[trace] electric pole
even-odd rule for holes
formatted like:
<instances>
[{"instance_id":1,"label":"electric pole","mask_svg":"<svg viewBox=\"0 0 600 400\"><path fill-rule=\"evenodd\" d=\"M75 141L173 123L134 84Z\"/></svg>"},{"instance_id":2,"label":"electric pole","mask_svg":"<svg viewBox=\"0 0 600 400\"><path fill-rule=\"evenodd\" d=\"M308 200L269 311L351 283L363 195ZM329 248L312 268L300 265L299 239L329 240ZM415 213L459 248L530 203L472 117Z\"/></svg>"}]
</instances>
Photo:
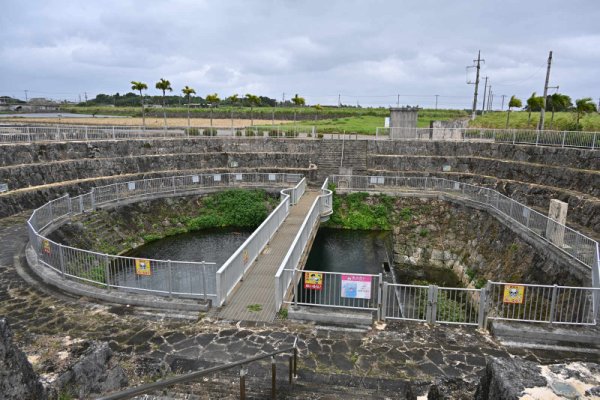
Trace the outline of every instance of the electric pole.
<instances>
[{"instance_id":1,"label":"electric pole","mask_svg":"<svg viewBox=\"0 0 600 400\"><path fill-rule=\"evenodd\" d=\"M482 112L482 116L485 112L486 98L487 86L488 78L487 76L483 79L485 79L484 92L483 97Z\"/></svg>"},{"instance_id":2,"label":"electric pole","mask_svg":"<svg viewBox=\"0 0 600 400\"><path fill-rule=\"evenodd\" d=\"M285 92L283 92L282 95L282 106L285 102Z\"/></svg>"},{"instance_id":3,"label":"electric pole","mask_svg":"<svg viewBox=\"0 0 600 400\"><path fill-rule=\"evenodd\" d=\"M87 92L84 92L84 96L86 104L88 101Z\"/></svg>"},{"instance_id":4,"label":"electric pole","mask_svg":"<svg viewBox=\"0 0 600 400\"><path fill-rule=\"evenodd\" d=\"M481 61L485 61L480 58L480 51L478 51L478 59L473 61L476 62L476 76L475 85L474 96L471 119L474 120L476 116L477 102L478 89L479 81L480 67Z\"/></svg>"},{"instance_id":5,"label":"electric pole","mask_svg":"<svg viewBox=\"0 0 600 400\"><path fill-rule=\"evenodd\" d=\"M490 84L488 92L487 110L487 111L491 111L493 95L492 94L492 88Z\"/></svg>"},{"instance_id":6,"label":"electric pole","mask_svg":"<svg viewBox=\"0 0 600 400\"><path fill-rule=\"evenodd\" d=\"M543 101L541 110L539 126L539 130L544 130L545 116L545 112L547 96L551 66L552 60L552 51L549 52L548 60L547 69L544 88L543 97Z\"/></svg>"},{"instance_id":7,"label":"electric pole","mask_svg":"<svg viewBox=\"0 0 600 400\"><path fill-rule=\"evenodd\" d=\"M28 90L24 90L25 96L25 102L28 102Z\"/></svg>"},{"instance_id":8,"label":"electric pole","mask_svg":"<svg viewBox=\"0 0 600 400\"><path fill-rule=\"evenodd\" d=\"M503 111L503 108L506 95L502 95L501 98L502 96L501 111Z\"/></svg>"},{"instance_id":9,"label":"electric pole","mask_svg":"<svg viewBox=\"0 0 600 400\"><path fill-rule=\"evenodd\" d=\"M400 94L398 94L397 97L397 106L399 109L400 101Z\"/></svg>"},{"instance_id":10,"label":"electric pole","mask_svg":"<svg viewBox=\"0 0 600 400\"><path fill-rule=\"evenodd\" d=\"M341 94L338 94L338 107L341 107Z\"/></svg>"},{"instance_id":11,"label":"electric pole","mask_svg":"<svg viewBox=\"0 0 600 400\"><path fill-rule=\"evenodd\" d=\"M439 109L438 108L438 99L439 95L436 94L435 96L436 100L435 101L435 110Z\"/></svg>"}]
</instances>

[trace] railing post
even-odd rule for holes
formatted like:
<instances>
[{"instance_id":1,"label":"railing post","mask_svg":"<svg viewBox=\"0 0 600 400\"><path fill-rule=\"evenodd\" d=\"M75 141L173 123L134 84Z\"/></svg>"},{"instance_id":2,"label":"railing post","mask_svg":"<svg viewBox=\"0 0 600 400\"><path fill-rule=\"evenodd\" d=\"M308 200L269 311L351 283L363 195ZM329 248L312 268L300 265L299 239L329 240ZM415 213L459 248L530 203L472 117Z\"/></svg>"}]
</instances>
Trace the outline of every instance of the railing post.
<instances>
[{"instance_id":1,"label":"railing post","mask_svg":"<svg viewBox=\"0 0 600 400\"><path fill-rule=\"evenodd\" d=\"M116 139L115 132L115 128L116 127L112 126L112 136L113 140Z\"/></svg>"},{"instance_id":2,"label":"railing post","mask_svg":"<svg viewBox=\"0 0 600 400\"><path fill-rule=\"evenodd\" d=\"M65 268L64 261L63 246L61 245L59 245L60 269L62 278L64 279L65 277Z\"/></svg>"},{"instance_id":3,"label":"railing post","mask_svg":"<svg viewBox=\"0 0 600 400\"><path fill-rule=\"evenodd\" d=\"M516 130L513 130L513 140L512 144L514 145L516 141Z\"/></svg>"},{"instance_id":4,"label":"railing post","mask_svg":"<svg viewBox=\"0 0 600 400\"><path fill-rule=\"evenodd\" d=\"M244 370L244 366L242 365L240 369L240 398L241 400L245 400L245 377L246 371Z\"/></svg>"},{"instance_id":5,"label":"railing post","mask_svg":"<svg viewBox=\"0 0 600 400\"><path fill-rule=\"evenodd\" d=\"M378 321L382 321L382 305L383 285L383 275L381 272L379 275L378 290L377 311L377 317Z\"/></svg>"},{"instance_id":6,"label":"railing post","mask_svg":"<svg viewBox=\"0 0 600 400\"><path fill-rule=\"evenodd\" d=\"M289 384L291 385L293 381L293 356L290 355L289 358Z\"/></svg>"},{"instance_id":7,"label":"railing post","mask_svg":"<svg viewBox=\"0 0 600 400\"><path fill-rule=\"evenodd\" d=\"M593 150L595 149L595 145L597 136L597 134L598 133L594 132L592 144L591 149Z\"/></svg>"},{"instance_id":8,"label":"railing post","mask_svg":"<svg viewBox=\"0 0 600 400\"><path fill-rule=\"evenodd\" d=\"M172 282L173 284L172 275L172 264L171 260L169 260L167 261L168 265L168 285L169 297L172 297Z\"/></svg>"},{"instance_id":9,"label":"railing post","mask_svg":"<svg viewBox=\"0 0 600 400\"><path fill-rule=\"evenodd\" d=\"M91 201L91 207L92 211L95 211L96 209L95 192L94 188L92 188L90 193Z\"/></svg>"},{"instance_id":10,"label":"railing post","mask_svg":"<svg viewBox=\"0 0 600 400\"><path fill-rule=\"evenodd\" d=\"M88 141L88 127L86 124L85 129L85 140Z\"/></svg>"},{"instance_id":11,"label":"railing post","mask_svg":"<svg viewBox=\"0 0 600 400\"><path fill-rule=\"evenodd\" d=\"M297 286L298 286L295 280L296 272L296 268L294 267L292 278L293 297L294 299L294 307L297 307Z\"/></svg>"},{"instance_id":12,"label":"railing post","mask_svg":"<svg viewBox=\"0 0 600 400\"><path fill-rule=\"evenodd\" d=\"M551 303L549 317L549 322L551 325L553 321L554 323L555 315L555 311L557 299L558 286L555 284L553 285Z\"/></svg>"},{"instance_id":13,"label":"railing post","mask_svg":"<svg viewBox=\"0 0 600 400\"><path fill-rule=\"evenodd\" d=\"M428 292L428 298L426 316L426 321L431 324L435 322L436 307L437 293L437 289L435 285L429 285Z\"/></svg>"},{"instance_id":14,"label":"railing post","mask_svg":"<svg viewBox=\"0 0 600 400\"><path fill-rule=\"evenodd\" d=\"M173 193L176 194L175 175L174 177L173 175L172 180Z\"/></svg>"},{"instance_id":15,"label":"railing post","mask_svg":"<svg viewBox=\"0 0 600 400\"><path fill-rule=\"evenodd\" d=\"M205 261L203 261L201 262L202 268L202 278L203 284L204 300L207 301L207 296L206 277L206 266Z\"/></svg>"},{"instance_id":16,"label":"railing post","mask_svg":"<svg viewBox=\"0 0 600 400\"><path fill-rule=\"evenodd\" d=\"M486 326L485 319L487 299L487 287L489 283L489 280L488 283L484 288L480 289L479 304L478 325L479 329L484 330L485 330Z\"/></svg>"},{"instance_id":17,"label":"railing post","mask_svg":"<svg viewBox=\"0 0 600 400\"><path fill-rule=\"evenodd\" d=\"M566 131L563 131L562 143L561 147L563 147L564 148L566 136Z\"/></svg>"},{"instance_id":18,"label":"railing post","mask_svg":"<svg viewBox=\"0 0 600 400\"><path fill-rule=\"evenodd\" d=\"M297 347L298 346L294 345L293 360L293 377L296 378L297 378L297 372L298 356L298 352Z\"/></svg>"},{"instance_id":19,"label":"railing post","mask_svg":"<svg viewBox=\"0 0 600 400\"><path fill-rule=\"evenodd\" d=\"M535 145L538 146L540 135L540 131L538 130L536 134L536 141Z\"/></svg>"},{"instance_id":20,"label":"railing post","mask_svg":"<svg viewBox=\"0 0 600 400\"><path fill-rule=\"evenodd\" d=\"M104 267L105 273L105 280L107 291L110 291L110 273L109 258L107 254L104 255L105 261L105 269Z\"/></svg>"},{"instance_id":21,"label":"railing post","mask_svg":"<svg viewBox=\"0 0 600 400\"><path fill-rule=\"evenodd\" d=\"M271 398L274 400L276 399L276 394L277 396L276 389L276 367L275 358L273 355L271 358L271 369L272 377L271 381L272 385L271 392Z\"/></svg>"},{"instance_id":22,"label":"railing post","mask_svg":"<svg viewBox=\"0 0 600 400\"><path fill-rule=\"evenodd\" d=\"M387 300L388 296L389 286L387 282L383 282L382 296L381 309L381 321L385 321L385 320L387 316Z\"/></svg>"}]
</instances>

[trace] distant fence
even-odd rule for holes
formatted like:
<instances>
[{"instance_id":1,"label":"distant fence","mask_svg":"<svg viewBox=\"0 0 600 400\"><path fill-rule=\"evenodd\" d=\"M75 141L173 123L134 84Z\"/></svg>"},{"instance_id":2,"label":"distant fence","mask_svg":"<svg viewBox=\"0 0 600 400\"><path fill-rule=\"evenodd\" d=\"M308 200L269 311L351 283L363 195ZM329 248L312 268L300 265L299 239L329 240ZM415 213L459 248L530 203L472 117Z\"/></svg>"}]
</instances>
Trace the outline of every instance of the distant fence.
<instances>
[{"instance_id":1,"label":"distant fence","mask_svg":"<svg viewBox=\"0 0 600 400\"><path fill-rule=\"evenodd\" d=\"M55 271L63 278L76 280L91 285L109 290L117 289L127 291L180 297L203 298L215 301L219 299L218 274L219 266L211 262L190 262L167 260L158 260L118 256L74 248L57 243L47 238L47 233L76 215L95 210L99 206L140 200L150 197L158 197L189 194L209 188L285 186L305 181L300 174L279 174L257 173L235 174L202 174L132 181L93 188L91 192L72 198L67 195L49 202L34 211L27 223L30 242L40 264ZM290 195L282 194L281 202L259 229L275 219L279 220L282 210L288 210Z\"/></svg>"},{"instance_id":2,"label":"distant fence","mask_svg":"<svg viewBox=\"0 0 600 400\"><path fill-rule=\"evenodd\" d=\"M566 147L575 147L595 149L600 149L600 132L535 130L527 129L497 129L475 128L376 128L376 139L409 140L425 140L488 141L502 143L538 145Z\"/></svg>"},{"instance_id":3,"label":"distant fence","mask_svg":"<svg viewBox=\"0 0 600 400\"><path fill-rule=\"evenodd\" d=\"M213 137L256 138L262 138L266 137L279 138L316 137L316 130L315 126L293 125L282 125L239 127L173 127L164 128L133 126L101 126L67 125L28 126L20 125L0 125L0 143L17 143L59 141L117 140L167 138Z\"/></svg>"}]
</instances>

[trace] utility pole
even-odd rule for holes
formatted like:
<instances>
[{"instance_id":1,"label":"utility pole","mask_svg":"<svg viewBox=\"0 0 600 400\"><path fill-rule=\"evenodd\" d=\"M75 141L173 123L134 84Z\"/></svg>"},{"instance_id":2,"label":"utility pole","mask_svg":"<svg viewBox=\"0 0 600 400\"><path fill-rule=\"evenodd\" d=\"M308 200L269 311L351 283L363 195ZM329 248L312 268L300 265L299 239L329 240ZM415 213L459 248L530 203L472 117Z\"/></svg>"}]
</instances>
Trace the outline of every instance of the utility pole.
<instances>
[{"instance_id":1,"label":"utility pole","mask_svg":"<svg viewBox=\"0 0 600 400\"><path fill-rule=\"evenodd\" d=\"M397 106L399 109L400 101L400 94L398 94L397 97Z\"/></svg>"},{"instance_id":2,"label":"utility pole","mask_svg":"<svg viewBox=\"0 0 600 400\"><path fill-rule=\"evenodd\" d=\"M87 92L84 92L85 103L86 101L86 104L88 100L87 93Z\"/></svg>"},{"instance_id":3,"label":"utility pole","mask_svg":"<svg viewBox=\"0 0 600 400\"><path fill-rule=\"evenodd\" d=\"M341 107L341 94L338 94L338 107Z\"/></svg>"},{"instance_id":4,"label":"utility pole","mask_svg":"<svg viewBox=\"0 0 600 400\"><path fill-rule=\"evenodd\" d=\"M484 92L483 97L482 112L482 116L485 112L486 99L486 95L487 87L488 78L487 76L483 79L485 79Z\"/></svg>"},{"instance_id":5,"label":"utility pole","mask_svg":"<svg viewBox=\"0 0 600 400\"><path fill-rule=\"evenodd\" d=\"M436 100L435 101L435 110L439 109L438 108L438 99L439 95L436 94L435 96Z\"/></svg>"},{"instance_id":6,"label":"utility pole","mask_svg":"<svg viewBox=\"0 0 600 400\"><path fill-rule=\"evenodd\" d=\"M24 90L25 96L25 102L28 102L28 90Z\"/></svg>"},{"instance_id":7,"label":"utility pole","mask_svg":"<svg viewBox=\"0 0 600 400\"><path fill-rule=\"evenodd\" d=\"M485 61L480 58L480 51L478 51L478 59L473 61L476 62L476 76L475 85L474 96L471 119L474 120L476 116L477 102L478 89L479 81L480 67L481 61Z\"/></svg>"},{"instance_id":8,"label":"utility pole","mask_svg":"<svg viewBox=\"0 0 600 400\"><path fill-rule=\"evenodd\" d=\"M283 92L282 95L282 106L285 102L285 92Z\"/></svg>"},{"instance_id":9,"label":"utility pole","mask_svg":"<svg viewBox=\"0 0 600 400\"><path fill-rule=\"evenodd\" d=\"M552 51L549 52L549 53L547 65L547 69L544 88L543 97L543 101L540 116L539 126L538 129L540 130L544 130L545 116L545 112L547 96L549 82L550 74L552 59Z\"/></svg>"},{"instance_id":10,"label":"utility pole","mask_svg":"<svg viewBox=\"0 0 600 400\"><path fill-rule=\"evenodd\" d=\"M492 88L490 84L488 92L487 110L487 111L491 111L491 105L493 97L492 92Z\"/></svg>"},{"instance_id":11,"label":"utility pole","mask_svg":"<svg viewBox=\"0 0 600 400\"><path fill-rule=\"evenodd\" d=\"M501 111L503 111L503 108L506 95L502 95L501 98L502 96Z\"/></svg>"},{"instance_id":12,"label":"utility pole","mask_svg":"<svg viewBox=\"0 0 600 400\"><path fill-rule=\"evenodd\" d=\"M78 94L79 103L81 103L81 94Z\"/></svg>"}]
</instances>

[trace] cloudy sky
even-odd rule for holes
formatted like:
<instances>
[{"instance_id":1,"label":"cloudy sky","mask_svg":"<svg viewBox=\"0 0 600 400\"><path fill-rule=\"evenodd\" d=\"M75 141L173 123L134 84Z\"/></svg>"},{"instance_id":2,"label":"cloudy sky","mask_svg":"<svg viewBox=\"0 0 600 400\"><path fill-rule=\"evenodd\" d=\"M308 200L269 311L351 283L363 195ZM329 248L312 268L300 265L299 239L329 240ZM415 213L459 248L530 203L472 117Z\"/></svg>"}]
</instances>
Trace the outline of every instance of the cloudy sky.
<instances>
[{"instance_id":1,"label":"cloudy sky","mask_svg":"<svg viewBox=\"0 0 600 400\"><path fill-rule=\"evenodd\" d=\"M408 1L266 0L187 0L163 1L96 0L76 1L44 0L0 0L0 94L23 98L27 89L28 96L75 100L80 96L129 91L131 79L148 83L151 93L158 93L153 84L161 77L168 78L177 94L185 84L194 87L201 96L214 92L224 97L234 93L250 93L278 98L301 94L312 104L337 104L339 93L344 104L394 106L400 93L400 103L433 107L437 93L440 107L470 108L474 86L466 84L467 78L474 79L474 69L467 70L480 48L485 61L481 76L488 76L495 97L494 106L500 107L500 95L517 95L526 99L533 91L542 92L548 51L554 50L551 84L572 97L600 97L600 0L523 1L503 0L412 0Z\"/></svg>"}]
</instances>

